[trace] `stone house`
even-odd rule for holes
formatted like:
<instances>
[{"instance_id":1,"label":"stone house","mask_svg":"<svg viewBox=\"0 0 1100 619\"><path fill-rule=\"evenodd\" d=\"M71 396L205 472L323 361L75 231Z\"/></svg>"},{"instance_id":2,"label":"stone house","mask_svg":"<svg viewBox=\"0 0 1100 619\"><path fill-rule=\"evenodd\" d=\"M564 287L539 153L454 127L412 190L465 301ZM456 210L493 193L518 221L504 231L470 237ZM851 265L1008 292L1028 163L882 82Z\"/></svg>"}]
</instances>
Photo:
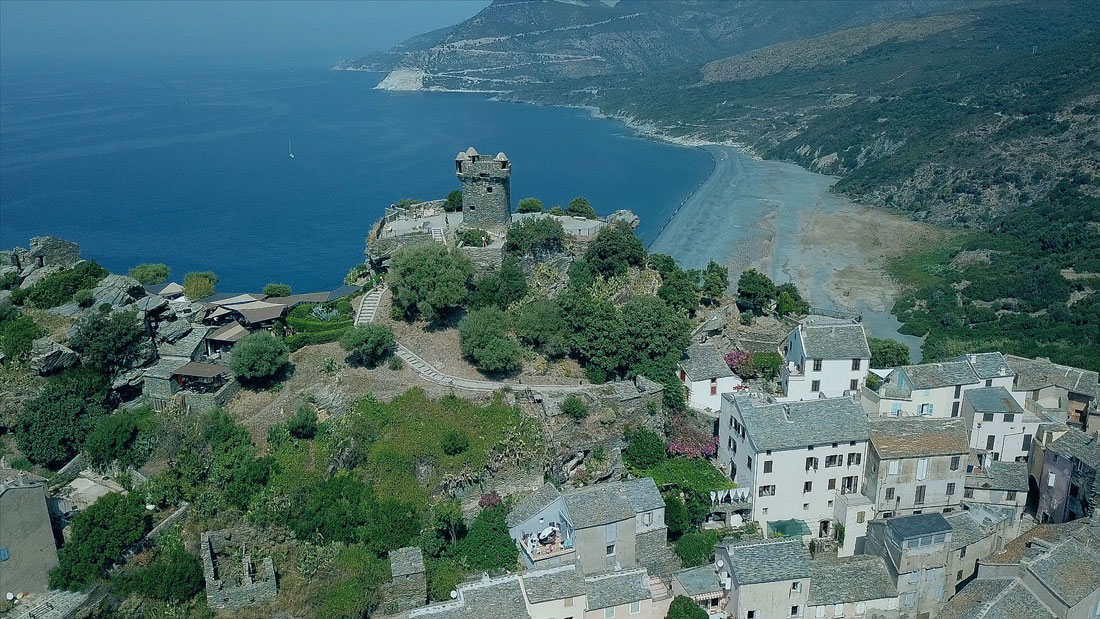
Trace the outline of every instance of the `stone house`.
<instances>
[{"instance_id":1,"label":"stone house","mask_svg":"<svg viewBox=\"0 0 1100 619\"><path fill-rule=\"evenodd\" d=\"M947 587L947 573L951 544L952 528L942 514L934 513L920 514L873 521L868 528L867 553L882 557L898 591L900 616L904 618L933 616L949 594Z\"/></svg>"},{"instance_id":2,"label":"stone house","mask_svg":"<svg viewBox=\"0 0 1100 619\"><path fill-rule=\"evenodd\" d=\"M945 362L902 366L894 369L887 376L875 389L867 388L861 391L862 403L869 416L893 416L960 417L963 394L970 389L1000 386L1010 390L1015 375L1000 353L982 353L961 356Z\"/></svg>"},{"instance_id":3,"label":"stone house","mask_svg":"<svg viewBox=\"0 0 1100 619\"><path fill-rule=\"evenodd\" d=\"M883 560L880 556L859 555L843 558L816 559L809 561L810 581L806 617L818 619L827 617L834 618L860 618L871 616L883 619L892 619L898 616L898 590Z\"/></svg>"},{"instance_id":4,"label":"stone house","mask_svg":"<svg viewBox=\"0 0 1100 619\"><path fill-rule=\"evenodd\" d=\"M0 593L43 593L47 590L50 571L58 565L58 557L46 497L46 480L20 471L5 469L0 471Z\"/></svg>"},{"instance_id":5,"label":"stone house","mask_svg":"<svg viewBox=\"0 0 1100 619\"><path fill-rule=\"evenodd\" d=\"M742 380L730 369L720 351L712 344L693 344L687 349L678 365L678 375L681 382L686 387L688 404L694 408L715 413L720 410L722 394L732 392L742 384Z\"/></svg>"},{"instance_id":6,"label":"stone house","mask_svg":"<svg viewBox=\"0 0 1100 619\"><path fill-rule=\"evenodd\" d=\"M1028 464L1024 462L1002 462L993 462L970 473L966 476L964 493L962 501L964 508L975 508L985 506L1011 510L1013 524L1009 527L1006 534L1009 539L1016 537L1019 533L1024 516L1028 495Z\"/></svg>"},{"instance_id":7,"label":"stone house","mask_svg":"<svg viewBox=\"0 0 1100 619\"><path fill-rule=\"evenodd\" d=\"M1040 522L1066 522L1093 514L1100 503L1100 482L1097 478L1097 472L1100 468L1100 439L1095 435L1089 435L1075 428L1070 429L1052 442L1042 452L1042 467L1038 482L1038 499L1037 516Z\"/></svg>"},{"instance_id":8,"label":"stone house","mask_svg":"<svg viewBox=\"0 0 1100 619\"><path fill-rule=\"evenodd\" d=\"M730 593L726 609L731 615L740 619L764 619L805 616L809 594L811 573L809 555L798 538L772 538L766 539L745 540L716 547L716 559L729 568L729 572L720 572L720 580L730 580Z\"/></svg>"},{"instance_id":9,"label":"stone house","mask_svg":"<svg viewBox=\"0 0 1100 619\"><path fill-rule=\"evenodd\" d=\"M938 419L907 417L873 419L870 424L870 447L867 460L864 494L874 502L875 509L881 518L926 512L949 512L958 508L965 484L969 451L966 429L962 418Z\"/></svg>"},{"instance_id":10,"label":"stone house","mask_svg":"<svg viewBox=\"0 0 1100 619\"><path fill-rule=\"evenodd\" d=\"M519 501L507 518L510 534L520 547L523 563L531 569L573 563L585 574L601 572L615 568L629 568L639 564L639 558L651 554L645 546L652 544L663 546L667 540L667 530L664 519L664 502L651 477L621 482L610 482L560 492L552 484L545 484L533 493Z\"/></svg>"},{"instance_id":11,"label":"stone house","mask_svg":"<svg viewBox=\"0 0 1100 619\"><path fill-rule=\"evenodd\" d=\"M391 569L391 581L384 589L382 610L388 614L393 614L410 610L423 606L427 600L427 580L423 554L419 547L405 547L390 552L388 556Z\"/></svg>"},{"instance_id":12,"label":"stone house","mask_svg":"<svg viewBox=\"0 0 1100 619\"><path fill-rule=\"evenodd\" d=\"M837 497L859 493L868 446L868 421L862 409L851 398L837 398L776 402L762 396L725 394L719 426L718 460L739 487L750 489L751 517L765 531L779 521L796 520L809 530L806 534L821 538L834 536L835 501Z\"/></svg>"},{"instance_id":13,"label":"stone house","mask_svg":"<svg viewBox=\"0 0 1100 619\"><path fill-rule=\"evenodd\" d=\"M1100 517L1094 516L1091 521L1080 520L1062 524L1040 524L1005 545L1003 551L979 561L977 578L965 586L942 610L941 619L971 619L975 617L1013 617L1073 619L1094 619L1100 606L1100 561Z\"/></svg>"},{"instance_id":14,"label":"stone house","mask_svg":"<svg viewBox=\"0 0 1100 619\"><path fill-rule=\"evenodd\" d=\"M864 328L861 323L821 316L809 316L787 335L779 351L783 361L780 374L780 380L785 400L805 400L826 397L838 397L858 393L864 384L866 375L870 365L870 352Z\"/></svg>"},{"instance_id":15,"label":"stone house","mask_svg":"<svg viewBox=\"0 0 1100 619\"><path fill-rule=\"evenodd\" d=\"M1047 408L1062 408L1068 412L1068 423L1094 434L1100 429L1100 421L1090 424L1093 418L1098 416L1097 403L1100 398L1100 373L1053 363L1047 358L1031 359L1009 355L1005 359L1015 372L1015 381L1011 388L1014 396L1022 403L1029 400Z\"/></svg>"},{"instance_id":16,"label":"stone house","mask_svg":"<svg viewBox=\"0 0 1100 619\"><path fill-rule=\"evenodd\" d=\"M978 465L983 466L997 460L1026 462L1034 438L1042 420L1032 412L1024 410L1007 389L1001 386L985 388L977 388L966 391L963 397L961 410L970 436L969 446L976 457Z\"/></svg>"}]
</instances>

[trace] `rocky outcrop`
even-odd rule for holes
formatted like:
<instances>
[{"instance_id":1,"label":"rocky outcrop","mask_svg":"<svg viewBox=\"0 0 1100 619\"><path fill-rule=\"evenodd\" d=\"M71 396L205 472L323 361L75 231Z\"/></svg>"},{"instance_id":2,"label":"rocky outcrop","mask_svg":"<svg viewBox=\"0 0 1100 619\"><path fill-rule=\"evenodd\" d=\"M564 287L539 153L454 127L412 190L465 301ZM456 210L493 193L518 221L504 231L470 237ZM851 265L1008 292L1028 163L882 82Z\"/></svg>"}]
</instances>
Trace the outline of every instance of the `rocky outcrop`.
<instances>
[{"instance_id":1,"label":"rocky outcrop","mask_svg":"<svg viewBox=\"0 0 1100 619\"><path fill-rule=\"evenodd\" d=\"M41 375L48 375L76 365L79 361L79 357L75 351L58 343L53 338L46 336L34 341L30 355L30 366Z\"/></svg>"},{"instance_id":2,"label":"rocky outcrop","mask_svg":"<svg viewBox=\"0 0 1100 619\"><path fill-rule=\"evenodd\" d=\"M32 287L39 281L52 274L59 272L63 270L61 266L49 265L51 266L39 267L30 266L25 268L21 274L23 279L20 285L20 289L28 289Z\"/></svg>"},{"instance_id":3,"label":"rocky outcrop","mask_svg":"<svg viewBox=\"0 0 1100 619\"><path fill-rule=\"evenodd\" d=\"M606 220L608 224L624 223L632 229L636 229L640 224L640 218L630 210L617 210L607 217Z\"/></svg>"},{"instance_id":4,"label":"rocky outcrop","mask_svg":"<svg viewBox=\"0 0 1100 619\"><path fill-rule=\"evenodd\" d=\"M99 282L93 290L94 306L97 307L105 303L110 305L114 308L124 307L132 304L138 299L145 295L144 288L139 281L131 277L124 275L111 274Z\"/></svg>"}]
</instances>

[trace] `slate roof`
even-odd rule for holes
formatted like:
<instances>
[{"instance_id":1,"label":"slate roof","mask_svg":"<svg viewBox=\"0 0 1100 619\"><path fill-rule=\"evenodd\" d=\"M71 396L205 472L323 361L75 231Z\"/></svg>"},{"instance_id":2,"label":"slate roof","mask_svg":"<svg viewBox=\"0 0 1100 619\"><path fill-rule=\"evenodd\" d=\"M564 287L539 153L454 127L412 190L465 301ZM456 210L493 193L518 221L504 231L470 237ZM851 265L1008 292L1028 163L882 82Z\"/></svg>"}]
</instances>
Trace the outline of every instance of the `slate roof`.
<instances>
[{"instance_id":1,"label":"slate roof","mask_svg":"<svg viewBox=\"0 0 1100 619\"><path fill-rule=\"evenodd\" d=\"M1001 490L1023 492L1028 492L1028 462L995 461L987 464L980 474L973 474L967 475L965 485L969 487L991 490Z\"/></svg>"},{"instance_id":2,"label":"slate roof","mask_svg":"<svg viewBox=\"0 0 1100 619\"><path fill-rule=\"evenodd\" d=\"M636 514L666 507L664 501L652 478L646 478L630 480L622 482L632 508Z\"/></svg>"},{"instance_id":3,"label":"slate roof","mask_svg":"<svg viewBox=\"0 0 1100 619\"><path fill-rule=\"evenodd\" d=\"M392 576L396 577L426 572L422 552L419 547L406 547L394 550L389 553L389 558Z\"/></svg>"},{"instance_id":4,"label":"slate roof","mask_svg":"<svg viewBox=\"0 0 1100 619\"><path fill-rule=\"evenodd\" d=\"M1033 559L1045 552L1045 547L1061 542L1076 534L1087 533L1087 528L1088 521L1083 518L1066 523L1050 524L1052 523L1038 524L1007 543L1002 551L982 560L985 564L998 565L1008 565L1017 564L1026 559ZM1035 544L1036 539L1041 543Z\"/></svg>"},{"instance_id":5,"label":"slate roof","mask_svg":"<svg viewBox=\"0 0 1100 619\"><path fill-rule=\"evenodd\" d=\"M459 600L415 609L409 612L409 617L429 617L433 619L530 619L518 578L515 575L459 585Z\"/></svg>"},{"instance_id":6,"label":"slate roof","mask_svg":"<svg viewBox=\"0 0 1100 619\"><path fill-rule=\"evenodd\" d=\"M719 592L723 590L718 578L716 567L713 563L674 572L673 576L683 588L688 596L693 596Z\"/></svg>"},{"instance_id":7,"label":"slate roof","mask_svg":"<svg viewBox=\"0 0 1100 619\"><path fill-rule=\"evenodd\" d=\"M149 378L170 379L175 371L177 369L189 363L188 359L184 358L160 358L154 365L150 366L144 370L144 375Z\"/></svg>"},{"instance_id":8,"label":"slate roof","mask_svg":"<svg viewBox=\"0 0 1100 619\"><path fill-rule=\"evenodd\" d=\"M190 331L187 335L173 343L162 342L158 344L158 355L163 358L167 357L190 358L201 345L203 340L210 329L209 327L199 326Z\"/></svg>"},{"instance_id":9,"label":"slate roof","mask_svg":"<svg viewBox=\"0 0 1100 619\"><path fill-rule=\"evenodd\" d=\"M1089 544L1081 543L1077 538L1071 538L1050 550L1027 568L1045 585L1053 591L1071 607L1082 601L1100 587L1100 550L1097 550L1097 540L1092 539Z\"/></svg>"},{"instance_id":10,"label":"slate roof","mask_svg":"<svg viewBox=\"0 0 1100 619\"><path fill-rule=\"evenodd\" d=\"M725 546L731 562L731 573L739 585L766 583L810 578L809 555L798 538L773 538L761 540L745 540Z\"/></svg>"},{"instance_id":11,"label":"slate roof","mask_svg":"<svg viewBox=\"0 0 1100 619\"><path fill-rule=\"evenodd\" d=\"M334 290L325 292L296 294L282 297L266 297L264 301L293 307L303 303L327 303L351 295L360 290L363 286L354 285L350 286L343 286Z\"/></svg>"},{"instance_id":12,"label":"slate roof","mask_svg":"<svg viewBox=\"0 0 1100 619\"><path fill-rule=\"evenodd\" d=\"M636 515L622 483L603 483L568 492L563 495L570 519L574 527L579 529L597 526L632 518Z\"/></svg>"},{"instance_id":13,"label":"slate roof","mask_svg":"<svg viewBox=\"0 0 1100 619\"><path fill-rule=\"evenodd\" d=\"M972 516L968 511L959 511L944 516L950 526L952 534L951 545L952 550L958 550L964 547L969 546L989 536L991 531L984 529Z\"/></svg>"},{"instance_id":14,"label":"slate roof","mask_svg":"<svg viewBox=\"0 0 1100 619\"><path fill-rule=\"evenodd\" d=\"M506 521L509 527L514 527L523 523L537 514L543 509L558 499L561 495L557 488L549 483L544 483L541 487L519 501L508 515Z\"/></svg>"},{"instance_id":15,"label":"slate roof","mask_svg":"<svg viewBox=\"0 0 1100 619\"><path fill-rule=\"evenodd\" d=\"M251 333L237 321L232 321L205 335L207 340L211 340L225 342L234 342Z\"/></svg>"},{"instance_id":16,"label":"slate roof","mask_svg":"<svg viewBox=\"0 0 1100 619\"><path fill-rule=\"evenodd\" d=\"M810 560L810 583L807 606L821 606L891 598L896 598L898 594L896 587L881 557L868 555L856 555L851 557Z\"/></svg>"},{"instance_id":17,"label":"slate roof","mask_svg":"<svg viewBox=\"0 0 1100 619\"><path fill-rule=\"evenodd\" d=\"M951 526L943 515L939 513L925 513L891 518L886 521L886 526L892 537L899 541L928 535L951 532Z\"/></svg>"},{"instance_id":18,"label":"slate roof","mask_svg":"<svg viewBox=\"0 0 1100 619\"><path fill-rule=\"evenodd\" d=\"M751 441L758 450L781 450L835 442L866 441L869 437L867 416L859 404L848 398L833 398L791 402L769 403L765 400L744 395L724 394L725 398L734 404L739 411Z\"/></svg>"},{"instance_id":19,"label":"slate roof","mask_svg":"<svg viewBox=\"0 0 1100 619\"><path fill-rule=\"evenodd\" d=\"M946 362L902 366L911 389L931 389L949 386L975 384L981 381L968 361L950 361Z\"/></svg>"},{"instance_id":20,"label":"slate roof","mask_svg":"<svg viewBox=\"0 0 1100 619\"><path fill-rule=\"evenodd\" d=\"M1009 366L1016 372L1015 389L1021 391L1029 391L1052 386L1058 386L1072 392L1087 395L1095 399L1100 393L1100 384L1098 384L1098 373L1053 363L1045 359L1028 359L1007 354L1006 359Z\"/></svg>"},{"instance_id":21,"label":"slate roof","mask_svg":"<svg viewBox=\"0 0 1100 619\"><path fill-rule=\"evenodd\" d=\"M975 411L979 413L1024 413L1024 410L1003 386L970 389L963 393L963 399L969 402Z\"/></svg>"},{"instance_id":22,"label":"slate roof","mask_svg":"<svg viewBox=\"0 0 1100 619\"><path fill-rule=\"evenodd\" d=\"M726 363L720 351L712 344L692 344L685 352L680 362L680 366L691 381L700 381L735 376Z\"/></svg>"},{"instance_id":23,"label":"slate roof","mask_svg":"<svg viewBox=\"0 0 1100 619\"><path fill-rule=\"evenodd\" d=\"M557 567L526 573L523 577L523 583L527 596L528 601L533 604L570 597L585 595L586 590L583 576L578 572L573 564L565 566Z\"/></svg>"},{"instance_id":24,"label":"slate roof","mask_svg":"<svg viewBox=\"0 0 1100 619\"><path fill-rule=\"evenodd\" d=\"M870 423L870 439L873 446L883 459L893 459L947 455L964 455L968 453L968 438L963 418L932 418L912 417L890 418L875 418Z\"/></svg>"},{"instance_id":25,"label":"slate roof","mask_svg":"<svg viewBox=\"0 0 1100 619\"><path fill-rule=\"evenodd\" d=\"M984 619L1046 619L1056 617L1039 600L1032 595L1019 579L1011 580L976 580L969 583L945 604L937 616L941 619L974 619L980 617Z\"/></svg>"},{"instance_id":26,"label":"slate roof","mask_svg":"<svg viewBox=\"0 0 1100 619\"><path fill-rule=\"evenodd\" d=\"M229 373L229 368L224 365L191 361L177 368L172 372L172 376L185 376L201 378L211 378Z\"/></svg>"},{"instance_id":27,"label":"slate roof","mask_svg":"<svg viewBox=\"0 0 1100 619\"><path fill-rule=\"evenodd\" d=\"M960 355L949 360L950 361L963 361L968 362L975 373L982 380L1015 375L1015 373L1008 364L1004 356L998 352L991 352L987 353L981 353Z\"/></svg>"},{"instance_id":28,"label":"slate roof","mask_svg":"<svg viewBox=\"0 0 1100 619\"><path fill-rule=\"evenodd\" d=\"M844 359L867 358L871 356L864 328L861 323L836 323L831 320L823 325L820 317L810 317L802 325L802 342L807 357L817 359Z\"/></svg>"},{"instance_id":29,"label":"slate roof","mask_svg":"<svg viewBox=\"0 0 1100 619\"><path fill-rule=\"evenodd\" d=\"M1100 439L1095 435L1086 435L1083 431L1071 427L1067 432L1051 443L1048 449L1053 453L1066 458L1076 459L1096 469L1100 469Z\"/></svg>"},{"instance_id":30,"label":"slate roof","mask_svg":"<svg viewBox=\"0 0 1100 619\"><path fill-rule=\"evenodd\" d=\"M652 594L649 585L649 576L645 569L633 569L631 570L605 573L586 577L585 582L588 604L587 610L596 610L643 600L650 598Z\"/></svg>"}]
</instances>

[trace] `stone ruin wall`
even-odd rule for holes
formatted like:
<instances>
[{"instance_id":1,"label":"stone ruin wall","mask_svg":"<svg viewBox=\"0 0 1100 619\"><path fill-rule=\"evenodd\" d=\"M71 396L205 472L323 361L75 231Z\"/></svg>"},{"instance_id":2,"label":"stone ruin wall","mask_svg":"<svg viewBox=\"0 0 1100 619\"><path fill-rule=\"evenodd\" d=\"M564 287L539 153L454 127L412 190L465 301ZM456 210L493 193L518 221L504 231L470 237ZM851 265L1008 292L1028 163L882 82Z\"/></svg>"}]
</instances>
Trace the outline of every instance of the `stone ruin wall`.
<instances>
[{"instance_id":1,"label":"stone ruin wall","mask_svg":"<svg viewBox=\"0 0 1100 619\"><path fill-rule=\"evenodd\" d=\"M240 583L227 583L215 576L225 573L216 571L215 562L219 561L217 555L221 554L220 561L230 561L239 560L234 553L225 552L230 546L240 550L240 544L232 541L235 536L247 540L250 532L244 530L226 530L202 533L200 551L206 585L207 604L214 609L232 610L274 601L277 591L276 577L272 559L266 556L257 568L254 576L250 573L248 568L255 565L250 556L245 556L242 562Z\"/></svg>"}]
</instances>

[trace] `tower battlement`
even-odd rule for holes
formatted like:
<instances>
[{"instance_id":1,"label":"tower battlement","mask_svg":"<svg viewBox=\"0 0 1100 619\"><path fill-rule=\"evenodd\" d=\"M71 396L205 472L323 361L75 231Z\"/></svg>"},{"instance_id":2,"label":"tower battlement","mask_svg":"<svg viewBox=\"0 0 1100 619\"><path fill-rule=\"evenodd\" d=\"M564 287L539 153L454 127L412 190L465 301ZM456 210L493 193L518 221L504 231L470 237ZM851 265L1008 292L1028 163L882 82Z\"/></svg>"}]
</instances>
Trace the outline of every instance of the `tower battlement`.
<instances>
[{"instance_id":1,"label":"tower battlement","mask_svg":"<svg viewBox=\"0 0 1100 619\"><path fill-rule=\"evenodd\" d=\"M472 146L467 151L458 153L455 160L456 174L461 183L463 198L463 224L471 227L488 228L498 228L507 227L511 221L510 186L511 163L503 151L494 157L479 154Z\"/></svg>"}]
</instances>

